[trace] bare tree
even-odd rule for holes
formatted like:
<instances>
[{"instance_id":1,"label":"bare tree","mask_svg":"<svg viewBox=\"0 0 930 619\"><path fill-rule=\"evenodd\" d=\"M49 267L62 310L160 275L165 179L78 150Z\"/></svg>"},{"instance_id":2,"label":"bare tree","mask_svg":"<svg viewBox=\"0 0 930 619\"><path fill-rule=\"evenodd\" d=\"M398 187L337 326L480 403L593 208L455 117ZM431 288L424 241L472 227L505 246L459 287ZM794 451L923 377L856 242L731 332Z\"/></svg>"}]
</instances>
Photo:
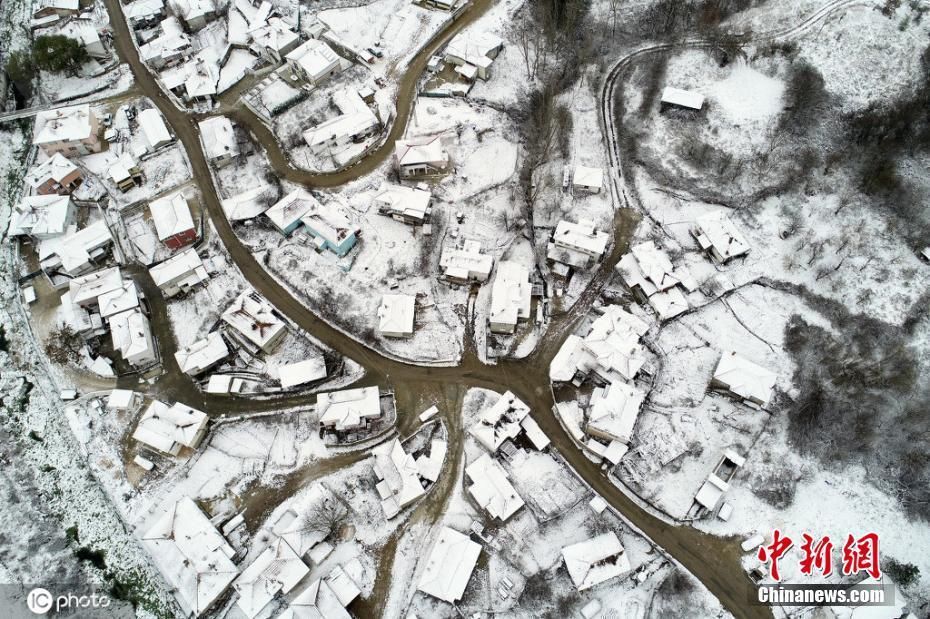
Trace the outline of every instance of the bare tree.
<instances>
[{"instance_id":1,"label":"bare tree","mask_svg":"<svg viewBox=\"0 0 930 619\"><path fill-rule=\"evenodd\" d=\"M316 502L306 514L301 532L318 533L323 535L325 539L335 535L344 524L348 515L348 510L344 503L335 496L330 495Z\"/></svg>"}]
</instances>

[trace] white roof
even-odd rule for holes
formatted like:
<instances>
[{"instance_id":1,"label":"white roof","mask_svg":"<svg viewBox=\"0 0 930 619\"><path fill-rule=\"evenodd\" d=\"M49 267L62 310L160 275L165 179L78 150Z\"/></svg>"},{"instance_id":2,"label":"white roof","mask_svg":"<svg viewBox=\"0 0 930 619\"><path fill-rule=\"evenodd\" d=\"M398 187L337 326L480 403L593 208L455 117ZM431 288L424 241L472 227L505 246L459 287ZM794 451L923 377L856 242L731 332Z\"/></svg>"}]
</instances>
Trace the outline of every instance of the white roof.
<instances>
[{"instance_id":1,"label":"white roof","mask_svg":"<svg viewBox=\"0 0 930 619\"><path fill-rule=\"evenodd\" d=\"M577 186L600 189L603 185L603 168L597 168L581 165L576 165L573 174L573 184Z\"/></svg>"},{"instance_id":2,"label":"white roof","mask_svg":"<svg viewBox=\"0 0 930 619\"><path fill-rule=\"evenodd\" d=\"M280 52L299 40L299 36L291 30L289 24L280 18L276 17L271 17L268 21L256 28L252 29L250 33L253 40L256 44L276 52Z\"/></svg>"},{"instance_id":3,"label":"white roof","mask_svg":"<svg viewBox=\"0 0 930 619\"><path fill-rule=\"evenodd\" d=\"M135 396L135 392L131 390L121 389L113 389L110 393L107 402L107 407L112 410L124 410L129 408L132 404Z\"/></svg>"},{"instance_id":4,"label":"white roof","mask_svg":"<svg viewBox=\"0 0 930 619\"><path fill-rule=\"evenodd\" d=\"M340 245L349 237L360 232L360 227L353 223L347 210L343 208L338 198L333 198L324 203L314 200L315 204L311 203L311 208L301 216L301 222L310 229L318 236L335 245Z\"/></svg>"},{"instance_id":5,"label":"white roof","mask_svg":"<svg viewBox=\"0 0 930 619\"><path fill-rule=\"evenodd\" d=\"M174 0L174 3L186 20L191 20L205 15L215 10L212 0Z\"/></svg>"},{"instance_id":6,"label":"white roof","mask_svg":"<svg viewBox=\"0 0 930 619\"><path fill-rule=\"evenodd\" d=\"M157 568L175 591L175 596L185 612L198 616L205 612L227 588L238 573L238 568L231 561L234 551L190 498L184 496L166 512L142 537L142 545L149 551Z\"/></svg>"},{"instance_id":7,"label":"white roof","mask_svg":"<svg viewBox=\"0 0 930 619\"><path fill-rule=\"evenodd\" d=\"M100 295L121 289L123 285L120 267L111 267L71 279L69 283L69 291L73 302L80 304L95 303Z\"/></svg>"},{"instance_id":8,"label":"white roof","mask_svg":"<svg viewBox=\"0 0 930 619\"><path fill-rule=\"evenodd\" d=\"M387 334L413 334L414 328L416 298L412 295L396 294L387 294L382 296L381 304L378 310L379 324L379 332Z\"/></svg>"},{"instance_id":9,"label":"white roof","mask_svg":"<svg viewBox=\"0 0 930 619\"><path fill-rule=\"evenodd\" d=\"M481 552L481 546L455 530L444 526L441 530L438 538L431 551L418 586L418 590L449 603L453 603L461 599Z\"/></svg>"},{"instance_id":10,"label":"white roof","mask_svg":"<svg viewBox=\"0 0 930 619\"><path fill-rule=\"evenodd\" d=\"M159 14L164 11L164 4L163 0L133 0L132 2L124 6L124 11L127 17L130 21L142 19Z\"/></svg>"},{"instance_id":11,"label":"white roof","mask_svg":"<svg viewBox=\"0 0 930 619\"><path fill-rule=\"evenodd\" d=\"M767 405L771 397L777 378L777 374L745 358L732 351L725 351L722 355L714 373L714 380L726 386L729 391L744 399L750 399L759 401L763 407Z\"/></svg>"},{"instance_id":12,"label":"white roof","mask_svg":"<svg viewBox=\"0 0 930 619\"><path fill-rule=\"evenodd\" d=\"M574 358L576 367L583 372L595 371L606 380L633 380L645 362L644 350L639 343L640 337L648 331L648 324L617 305L611 305L604 308L604 313L593 322ZM570 375L560 380L571 380Z\"/></svg>"},{"instance_id":13,"label":"white roof","mask_svg":"<svg viewBox=\"0 0 930 619\"><path fill-rule=\"evenodd\" d=\"M660 292L655 293L649 297L649 303L656 311L661 320L667 320L682 313L688 309L688 303L686 298L680 287L677 286Z\"/></svg>"},{"instance_id":14,"label":"white roof","mask_svg":"<svg viewBox=\"0 0 930 619\"><path fill-rule=\"evenodd\" d=\"M146 61L172 56L191 47L191 43L189 37L183 30L177 19L173 16L167 16L160 24L162 35L140 46L140 56Z\"/></svg>"},{"instance_id":15,"label":"white roof","mask_svg":"<svg viewBox=\"0 0 930 619\"><path fill-rule=\"evenodd\" d=\"M521 426L529 439L536 449L541 451L547 447L551 441L532 417L526 415L520 423Z\"/></svg>"},{"instance_id":16,"label":"white roof","mask_svg":"<svg viewBox=\"0 0 930 619\"><path fill-rule=\"evenodd\" d=\"M139 307L139 293L136 285L132 280L121 281L121 287L100 294L97 298L97 302L99 306L99 311L102 318L106 319L116 314Z\"/></svg>"},{"instance_id":17,"label":"white roof","mask_svg":"<svg viewBox=\"0 0 930 619\"><path fill-rule=\"evenodd\" d=\"M206 156L210 160L226 156L235 156L239 154L239 149L233 125L230 119L224 116L215 116L199 122L199 128Z\"/></svg>"},{"instance_id":18,"label":"white roof","mask_svg":"<svg viewBox=\"0 0 930 619\"><path fill-rule=\"evenodd\" d=\"M519 318L525 318L529 316L531 304L532 287L529 281L529 271L527 267L519 263L511 261L500 261L498 266L491 292L490 309L490 322L495 323L503 323L516 326Z\"/></svg>"},{"instance_id":19,"label":"white roof","mask_svg":"<svg viewBox=\"0 0 930 619\"><path fill-rule=\"evenodd\" d=\"M269 194L272 188L268 185L261 185L225 199L221 201L222 207L227 217L232 221L250 219L258 216L265 212L269 207L264 198Z\"/></svg>"},{"instance_id":20,"label":"white roof","mask_svg":"<svg viewBox=\"0 0 930 619\"><path fill-rule=\"evenodd\" d=\"M350 577L343 567L338 565L324 578L339 601L345 607L361 594L361 592L354 580Z\"/></svg>"},{"instance_id":21,"label":"white roof","mask_svg":"<svg viewBox=\"0 0 930 619\"><path fill-rule=\"evenodd\" d=\"M704 96L696 92L684 90L672 87L665 87L662 94L661 102L699 110L702 108L704 101Z\"/></svg>"},{"instance_id":22,"label":"white roof","mask_svg":"<svg viewBox=\"0 0 930 619\"><path fill-rule=\"evenodd\" d=\"M302 136L308 146L313 147L324 144L333 139L350 138L368 133L370 129L378 124L378 120L367 106L364 111L355 112L341 115L323 122L303 132Z\"/></svg>"},{"instance_id":23,"label":"white roof","mask_svg":"<svg viewBox=\"0 0 930 619\"><path fill-rule=\"evenodd\" d=\"M66 177L78 169L76 165L59 153L55 153L54 155L43 163L32 168L27 174L24 179L27 184L35 190L50 179L55 182L59 183Z\"/></svg>"},{"instance_id":24,"label":"white roof","mask_svg":"<svg viewBox=\"0 0 930 619\"><path fill-rule=\"evenodd\" d=\"M92 123L93 114L88 104L77 105L39 112L35 117L33 144L40 145L48 143L78 141L90 138L94 132L94 127Z\"/></svg>"},{"instance_id":25,"label":"white roof","mask_svg":"<svg viewBox=\"0 0 930 619\"><path fill-rule=\"evenodd\" d=\"M177 234L194 229L194 223L188 203L183 193L179 192L173 195L165 196L151 201L149 207L159 240L163 241Z\"/></svg>"},{"instance_id":26,"label":"white roof","mask_svg":"<svg viewBox=\"0 0 930 619\"><path fill-rule=\"evenodd\" d=\"M144 136L150 147L156 147L163 143L171 141L171 136L159 111L154 108L148 108L141 111L137 116L138 122L142 129ZM136 0L131 6L132 6L140 1Z\"/></svg>"},{"instance_id":27,"label":"white roof","mask_svg":"<svg viewBox=\"0 0 930 619\"><path fill-rule=\"evenodd\" d=\"M687 270L683 268L675 269L665 251L658 248L653 241L648 241L632 247L630 253L624 255L618 263L617 268L627 285L631 287L639 286L647 296L652 296L655 292L669 289L677 285L682 285L689 291L694 289L696 285Z\"/></svg>"},{"instance_id":28,"label":"white roof","mask_svg":"<svg viewBox=\"0 0 930 619\"><path fill-rule=\"evenodd\" d=\"M467 489L478 505L487 512L492 519L496 519L502 522L507 520L523 506L524 502L510 482L506 473L499 463L487 453L483 453L479 458L465 469L465 473L472 483Z\"/></svg>"},{"instance_id":29,"label":"white roof","mask_svg":"<svg viewBox=\"0 0 930 619\"><path fill-rule=\"evenodd\" d=\"M432 196L431 192L409 187L384 182L373 199L380 211L385 211L392 215L400 215L422 221L426 217L430 204Z\"/></svg>"},{"instance_id":30,"label":"white roof","mask_svg":"<svg viewBox=\"0 0 930 619\"><path fill-rule=\"evenodd\" d=\"M208 418L205 413L178 402L170 406L158 400L153 400L138 422L133 438L166 453L172 453L178 445L194 447L200 433L207 426Z\"/></svg>"},{"instance_id":31,"label":"white roof","mask_svg":"<svg viewBox=\"0 0 930 619\"><path fill-rule=\"evenodd\" d=\"M233 584L239 595L237 604L244 614L251 619L260 613L274 598L279 591L286 594L311 570L284 540L277 538L247 567L242 572Z\"/></svg>"},{"instance_id":32,"label":"white roof","mask_svg":"<svg viewBox=\"0 0 930 619\"><path fill-rule=\"evenodd\" d=\"M433 482L438 480L446 454L448 445L446 441L438 439L432 439L429 455L420 455L416 460L416 464L419 475L423 478Z\"/></svg>"},{"instance_id":33,"label":"white roof","mask_svg":"<svg viewBox=\"0 0 930 619\"><path fill-rule=\"evenodd\" d=\"M444 165L448 162L449 157L442 144L441 135L422 137L413 137L395 141L395 157L400 166L413 166L421 164L433 164Z\"/></svg>"},{"instance_id":34,"label":"white roof","mask_svg":"<svg viewBox=\"0 0 930 619\"><path fill-rule=\"evenodd\" d=\"M63 10L79 11L79 0L39 0L35 5L34 12L37 12L42 9L47 8L51 8Z\"/></svg>"},{"instance_id":35,"label":"white roof","mask_svg":"<svg viewBox=\"0 0 930 619\"><path fill-rule=\"evenodd\" d=\"M161 288L174 284L187 283L193 286L209 278L202 260L194 247L189 247L161 263L150 268L149 272L157 286Z\"/></svg>"},{"instance_id":36,"label":"white roof","mask_svg":"<svg viewBox=\"0 0 930 619\"><path fill-rule=\"evenodd\" d=\"M599 257L605 252L609 237L605 232L598 231L592 222L585 220L579 220L576 224L562 219L558 224L553 235L553 240L555 244Z\"/></svg>"},{"instance_id":37,"label":"white roof","mask_svg":"<svg viewBox=\"0 0 930 619\"><path fill-rule=\"evenodd\" d=\"M360 427L365 420L381 417L380 396L378 386L372 386L324 393L319 394L317 401L317 411L319 415L319 420L322 425L331 426L340 431Z\"/></svg>"},{"instance_id":38,"label":"white roof","mask_svg":"<svg viewBox=\"0 0 930 619\"><path fill-rule=\"evenodd\" d=\"M281 231L288 228L312 210L321 206L319 201L311 194L303 188L298 188L290 193L266 210L265 214Z\"/></svg>"},{"instance_id":39,"label":"white roof","mask_svg":"<svg viewBox=\"0 0 930 619\"><path fill-rule=\"evenodd\" d=\"M266 300L256 293L251 291L246 291L241 294L222 315L222 320L262 349L285 328L287 326L275 315L273 306Z\"/></svg>"},{"instance_id":40,"label":"white roof","mask_svg":"<svg viewBox=\"0 0 930 619\"><path fill-rule=\"evenodd\" d=\"M497 402L482 413L476 423L469 427L468 431L473 436L489 451L495 452L505 440L515 438L522 430L520 423L531 411L528 406L511 392L507 391L499 398Z\"/></svg>"},{"instance_id":41,"label":"white roof","mask_svg":"<svg viewBox=\"0 0 930 619\"><path fill-rule=\"evenodd\" d=\"M328 44L318 39L311 38L286 55L286 59L297 64L313 79L330 71L339 63L339 57Z\"/></svg>"},{"instance_id":42,"label":"white roof","mask_svg":"<svg viewBox=\"0 0 930 619\"><path fill-rule=\"evenodd\" d=\"M73 208L70 197L51 194L45 195L25 196L13 210L8 234L13 235L28 234L40 236L55 236L65 234Z\"/></svg>"},{"instance_id":43,"label":"white roof","mask_svg":"<svg viewBox=\"0 0 930 619\"><path fill-rule=\"evenodd\" d=\"M351 615L344 608L327 582L322 579L315 579L307 588L291 601L288 607L277 619L351 619Z\"/></svg>"},{"instance_id":44,"label":"white roof","mask_svg":"<svg viewBox=\"0 0 930 619\"><path fill-rule=\"evenodd\" d=\"M476 241L466 241L461 248L447 247L443 252L440 259L440 265L447 276L459 279L475 278L483 281L487 279L493 267L493 258L489 254L481 253L481 245Z\"/></svg>"},{"instance_id":45,"label":"white roof","mask_svg":"<svg viewBox=\"0 0 930 619\"><path fill-rule=\"evenodd\" d=\"M582 542L562 548L562 555L571 578L577 589L582 591L615 577L622 575L631 569L630 562L617 536L612 530L603 534Z\"/></svg>"},{"instance_id":46,"label":"white roof","mask_svg":"<svg viewBox=\"0 0 930 619\"><path fill-rule=\"evenodd\" d=\"M587 429L588 433L605 436L627 444L631 441L635 424L641 407L645 398L645 394L635 387L621 382L614 382L603 388L596 389L592 395Z\"/></svg>"},{"instance_id":47,"label":"white roof","mask_svg":"<svg viewBox=\"0 0 930 619\"><path fill-rule=\"evenodd\" d=\"M64 272L72 273L89 265L90 253L97 249L112 243L112 237L105 221L101 219L76 232L72 230L66 235L46 240L40 243L39 250L40 260L44 266L56 256Z\"/></svg>"},{"instance_id":48,"label":"white roof","mask_svg":"<svg viewBox=\"0 0 930 619\"><path fill-rule=\"evenodd\" d=\"M377 488L386 517L393 518L402 509L424 495L425 491L420 482L419 468L413 456L405 452L400 441L396 438L389 443L383 444L373 449L374 462L373 468L379 481Z\"/></svg>"},{"instance_id":49,"label":"white roof","mask_svg":"<svg viewBox=\"0 0 930 619\"><path fill-rule=\"evenodd\" d=\"M196 56L186 62L178 69L183 77L184 89L189 97L209 97L217 94L217 85L220 77L221 59L216 49L212 47L207 47L198 52ZM167 81L168 72L163 72L163 78Z\"/></svg>"},{"instance_id":50,"label":"white roof","mask_svg":"<svg viewBox=\"0 0 930 619\"><path fill-rule=\"evenodd\" d=\"M324 356L320 355L315 357L298 362L280 366L278 369L281 386L286 389L324 378L327 374Z\"/></svg>"},{"instance_id":51,"label":"white roof","mask_svg":"<svg viewBox=\"0 0 930 619\"><path fill-rule=\"evenodd\" d=\"M133 364L136 360L143 362L151 360L155 358L154 346L149 319L137 308L114 315L109 318L109 323L114 351L118 350L123 358Z\"/></svg>"},{"instance_id":52,"label":"white roof","mask_svg":"<svg viewBox=\"0 0 930 619\"><path fill-rule=\"evenodd\" d=\"M696 220L696 236L703 249L713 248L722 257L723 261L748 253L750 249L749 244L733 223L724 210L704 214Z\"/></svg>"},{"instance_id":53,"label":"white roof","mask_svg":"<svg viewBox=\"0 0 930 619\"><path fill-rule=\"evenodd\" d=\"M496 50L503 45L502 38L487 32L476 32L472 27L454 36L445 49L445 53L470 62L483 58L487 59Z\"/></svg>"},{"instance_id":54,"label":"white roof","mask_svg":"<svg viewBox=\"0 0 930 619\"><path fill-rule=\"evenodd\" d=\"M713 473L711 473L702 485L695 497L695 501L709 510L715 509L721 498L729 489L729 485Z\"/></svg>"},{"instance_id":55,"label":"white roof","mask_svg":"<svg viewBox=\"0 0 930 619\"><path fill-rule=\"evenodd\" d=\"M194 375L203 371L229 356L230 352L226 343L219 331L213 331L203 338L194 342L188 347L178 350L175 354L176 360L182 372Z\"/></svg>"},{"instance_id":56,"label":"white roof","mask_svg":"<svg viewBox=\"0 0 930 619\"><path fill-rule=\"evenodd\" d=\"M132 169L137 168L137 163L128 151L123 151L110 166L108 173L113 182L117 184L132 177Z\"/></svg>"}]
</instances>

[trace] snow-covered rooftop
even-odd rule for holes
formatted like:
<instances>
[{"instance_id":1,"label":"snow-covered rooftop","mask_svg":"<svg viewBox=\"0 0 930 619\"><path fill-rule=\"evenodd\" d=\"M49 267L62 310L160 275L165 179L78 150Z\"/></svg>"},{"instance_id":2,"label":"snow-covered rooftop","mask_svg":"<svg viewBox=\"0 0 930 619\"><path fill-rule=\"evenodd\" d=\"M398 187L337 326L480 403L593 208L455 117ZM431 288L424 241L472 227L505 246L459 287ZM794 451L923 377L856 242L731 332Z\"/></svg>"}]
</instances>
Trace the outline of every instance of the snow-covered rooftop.
<instances>
[{"instance_id":1,"label":"snow-covered rooftop","mask_svg":"<svg viewBox=\"0 0 930 619\"><path fill-rule=\"evenodd\" d=\"M362 427L366 421L381 417L380 394L377 386L359 388L323 393L319 394L317 401L317 409L320 424L327 427L331 427L338 431L352 430Z\"/></svg>"},{"instance_id":2,"label":"snow-covered rooftop","mask_svg":"<svg viewBox=\"0 0 930 619\"><path fill-rule=\"evenodd\" d=\"M321 379L326 377L327 373L324 356L320 355L312 358L289 364L283 365L278 368L279 376L281 387L286 389Z\"/></svg>"},{"instance_id":3,"label":"snow-covered rooftop","mask_svg":"<svg viewBox=\"0 0 930 619\"><path fill-rule=\"evenodd\" d=\"M239 155L239 149L233 125L230 119L224 116L216 116L203 120L198 124L205 153L209 160Z\"/></svg>"},{"instance_id":4,"label":"snow-covered rooftop","mask_svg":"<svg viewBox=\"0 0 930 619\"><path fill-rule=\"evenodd\" d=\"M85 140L91 137L96 129L96 120L88 104L77 105L39 112L35 117L33 143L37 145L60 142L67 142Z\"/></svg>"},{"instance_id":5,"label":"snow-covered rooftop","mask_svg":"<svg viewBox=\"0 0 930 619\"><path fill-rule=\"evenodd\" d=\"M634 426L645 398L645 394L635 387L622 382L614 382L602 388L596 388L592 395L588 422L586 429L589 434L627 444L632 440Z\"/></svg>"},{"instance_id":6,"label":"snow-covered rooftop","mask_svg":"<svg viewBox=\"0 0 930 619\"><path fill-rule=\"evenodd\" d=\"M488 59L495 54L504 44L501 38L489 32L478 32L473 28L469 28L458 34L451 39L445 50L447 56L452 56L473 64L484 59Z\"/></svg>"},{"instance_id":7,"label":"snow-covered rooftop","mask_svg":"<svg viewBox=\"0 0 930 619\"><path fill-rule=\"evenodd\" d=\"M574 186L592 190L600 190L603 185L603 168L598 168L590 167L582 165L576 165L574 169L572 181Z\"/></svg>"},{"instance_id":8,"label":"snow-covered rooftop","mask_svg":"<svg viewBox=\"0 0 930 619\"><path fill-rule=\"evenodd\" d=\"M25 183L36 190L50 180L56 183L60 183L64 179L78 170L77 166L72 162L59 153L55 153L51 158L31 169L24 178Z\"/></svg>"},{"instance_id":9,"label":"snow-covered rooftop","mask_svg":"<svg viewBox=\"0 0 930 619\"><path fill-rule=\"evenodd\" d=\"M321 206L319 201L311 194L303 188L298 188L290 193L266 210L265 214L279 230L283 231L287 230L297 223L304 215Z\"/></svg>"},{"instance_id":10,"label":"snow-covered rooftop","mask_svg":"<svg viewBox=\"0 0 930 619\"><path fill-rule=\"evenodd\" d=\"M141 111L137 116L138 122L142 130L144 136L149 146L155 148L163 144L171 141L171 136L159 111L154 108L148 108ZM137 0L132 4L136 4Z\"/></svg>"},{"instance_id":11,"label":"snow-covered rooftop","mask_svg":"<svg viewBox=\"0 0 930 619\"><path fill-rule=\"evenodd\" d=\"M339 62L339 57L328 44L318 39L311 38L292 51L286 54L287 60L298 65L310 78L314 80L332 70Z\"/></svg>"},{"instance_id":12,"label":"snow-covered rooftop","mask_svg":"<svg viewBox=\"0 0 930 619\"><path fill-rule=\"evenodd\" d=\"M69 281L69 291L73 302L80 305L95 304L101 295L122 289L123 284L120 267L111 267L74 278Z\"/></svg>"},{"instance_id":13,"label":"snow-covered rooftop","mask_svg":"<svg viewBox=\"0 0 930 619\"><path fill-rule=\"evenodd\" d=\"M274 598L280 592L286 595L311 570L284 540L277 538L247 567L243 571L232 585L240 595L236 603L240 610L250 619L256 617Z\"/></svg>"},{"instance_id":14,"label":"snow-covered rooftop","mask_svg":"<svg viewBox=\"0 0 930 619\"><path fill-rule=\"evenodd\" d=\"M372 467L378 480L376 487L386 518L393 518L405 507L424 495L425 491L420 482L419 468L413 456L406 453L400 441L396 438L388 443L379 446L372 450L374 461Z\"/></svg>"},{"instance_id":15,"label":"snow-covered rooftop","mask_svg":"<svg viewBox=\"0 0 930 619\"><path fill-rule=\"evenodd\" d=\"M444 269L444 274L452 279L465 280L474 279L480 281L484 281L488 278L493 267L493 259L491 255L481 252L481 246L479 242L471 240L465 242L461 248L451 247L445 248L440 259L440 267Z\"/></svg>"},{"instance_id":16,"label":"snow-covered rooftop","mask_svg":"<svg viewBox=\"0 0 930 619\"><path fill-rule=\"evenodd\" d=\"M105 319L122 312L139 307L139 293L136 284L130 280L121 281L121 287L102 293L97 297L97 301L101 317Z\"/></svg>"},{"instance_id":17,"label":"snow-covered rooftop","mask_svg":"<svg viewBox=\"0 0 930 619\"><path fill-rule=\"evenodd\" d=\"M672 87L665 87L663 90L661 101L663 103L699 110L703 107L705 97L699 93Z\"/></svg>"},{"instance_id":18,"label":"snow-covered rooftop","mask_svg":"<svg viewBox=\"0 0 930 619\"><path fill-rule=\"evenodd\" d=\"M150 323L148 319L140 309L136 308L111 316L109 320L113 349L119 352L123 359L135 365L154 360L156 356Z\"/></svg>"},{"instance_id":19,"label":"snow-covered rooftop","mask_svg":"<svg viewBox=\"0 0 930 619\"><path fill-rule=\"evenodd\" d=\"M493 331L496 325L515 326L520 318L527 318L530 312L531 304L532 286L529 280L529 269L522 264L511 261L500 261L498 266L491 292L490 309L490 320Z\"/></svg>"},{"instance_id":20,"label":"snow-covered rooftop","mask_svg":"<svg viewBox=\"0 0 930 619\"><path fill-rule=\"evenodd\" d=\"M241 294L222 315L222 320L260 348L264 349L286 329L284 322L275 314L273 306L266 300L255 292L247 291Z\"/></svg>"},{"instance_id":21,"label":"snow-covered rooftop","mask_svg":"<svg viewBox=\"0 0 930 619\"><path fill-rule=\"evenodd\" d=\"M206 370L215 364L229 356L230 352L226 343L219 331L213 331L203 338L194 342L188 347L178 350L175 355L176 360L182 372L192 375L196 375Z\"/></svg>"},{"instance_id":22,"label":"snow-covered rooftop","mask_svg":"<svg viewBox=\"0 0 930 619\"><path fill-rule=\"evenodd\" d=\"M426 217L429 211L432 196L431 192L419 189L387 183L381 185L373 200L380 212L406 219L410 219L422 222Z\"/></svg>"},{"instance_id":23,"label":"snow-covered rooftop","mask_svg":"<svg viewBox=\"0 0 930 619\"><path fill-rule=\"evenodd\" d=\"M487 449L494 454L505 440L515 438L522 430L520 423L530 412L529 407L511 392L507 391L490 407L481 414L478 421L468 428L469 433Z\"/></svg>"},{"instance_id":24,"label":"snow-covered rooftop","mask_svg":"<svg viewBox=\"0 0 930 619\"><path fill-rule=\"evenodd\" d=\"M456 530L443 526L427 560L424 571L417 588L427 594L450 603L454 603L461 599L481 552L481 546Z\"/></svg>"},{"instance_id":25,"label":"snow-covered rooftop","mask_svg":"<svg viewBox=\"0 0 930 619\"><path fill-rule=\"evenodd\" d=\"M382 296L382 300L378 310L379 326L379 332L384 335L398 337L412 335L414 331L414 324L416 299L413 295L395 294L387 294Z\"/></svg>"},{"instance_id":26,"label":"snow-covered rooftop","mask_svg":"<svg viewBox=\"0 0 930 619\"><path fill-rule=\"evenodd\" d=\"M168 508L166 512L141 538L142 544L151 555L156 566L174 590L176 598L185 612L198 616L204 613L222 594L239 573L231 558L236 554L190 497L184 497Z\"/></svg>"},{"instance_id":27,"label":"snow-covered rooftop","mask_svg":"<svg viewBox=\"0 0 930 619\"><path fill-rule=\"evenodd\" d=\"M617 536L612 530L588 540L562 548L562 555L568 572L577 590L582 591L625 573L631 569L630 562Z\"/></svg>"},{"instance_id":28,"label":"snow-covered rooftop","mask_svg":"<svg viewBox=\"0 0 930 619\"><path fill-rule=\"evenodd\" d=\"M101 219L75 232L71 227L68 234L44 240L39 244L39 257L44 269L55 266L57 262L66 273L73 273L84 270L90 265L90 258L92 253L112 243L112 236L106 224L105 220Z\"/></svg>"},{"instance_id":29,"label":"snow-covered rooftop","mask_svg":"<svg viewBox=\"0 0 930 619\"><path fill-rule=\"evenodd\" d=\"M732 351L725 351L722 355L713 376L714 383L741 398L764 407L768 405L777 379L777 374L751 361Z\"/></svg>"},{"instance_id":30,"label":"snow-covered rooftop","mask_svg":"<svg viewBox=\"0 0 930 619\"><path fill-rule=\"evenodd\" d=\"M507 520L523 506L524 502L510 482L506 473L499 463L487 453L483 453L478 459L465 468L465 473L472 483L467 489L475 501L493 519L503 522Z\"/></svg>"},{"instance_id":31,"label":"snow-covered rooftop","mask_svg":"<svg viewBox=\"0 0 930 619\"><path fill-rule=\"evenodd\" d=\"M557 245L581 252L598 258L605 252L609 237L605 232L598 231L592 222L587 220L579 220L576 224L562 219L557 225L553 235L553 242Z\"/></svg>"},{"instance_id":32,"label":"snow-covered rooftop","mask_svg":"<svg viewBox=\"0 0 930 619\"><path fill-rule=\"evenodd\" d=\"M62 235L66 232L73 218L74 207L69 196L61 196L54 194L44 195L26 196L19 202L13 210L8 231L8 235L32 235L45 238Z\"/></svg>"},{"instance_id":33,"label":"snow-covered rooftop","mask_svg":"<svg viewBox=\"0 0 930 619\"><path fill-rule=\"evenodd\" d=\"M232 221L251 219L260 215L266 211L269 207L265 199L270 193L271 187L267 185L261 185L232 196L229 198L222 200L222 207L227 217Z\"/></svg>"},{"instance_id":34,"label":"snow-covered rooftop","mask_svg":"<svg viewBox=\"0 0 930 619\"><path fill-rule=\"evenodd\" d=\"M158 400L153 400L141 417L133 434L133 438L167 454L177 455L182 446L195 448L204 434L209 419L205 413L178 402L170 406Z\"/></svg>"},{"instance_id":35,"label":"snow-covered rooftop","mask_svg":"<svg viewBox=\"0 0 930 619\"><path fill-rule=\"evenodd\" d=\"M194 229L194 224L190 209L183 193L179 192L172 195L162 197L151 201L149 207L159 240L163 241L175 235Z\"/></svg>"},{"instance_id":36,"label":"snow-covered rooftop","mask_svg":"<svg viewBox=\"0 0 930 619\"><path fill-rule=\"evenodd\" d=\"M748 242L732 222L730 218L725 211L720 210L706 214L698 218L695 223L694 235L703 250L708 251L720 262L725 262L731 259L748 253L750 249Z\"/></svg>"},{"instance_id":37,"label":"snow-covered rooftop","mask_svg":"<svg viewBox=\"0 0 930 619\"><path fill-rule=\"evenodd\" d=\"M207 280L209 276L204 265L195 248L189 247L161 263L150 268L149 272L157 286L163 289L175 286L193 286Z\"/></svg>"},{"instance_id":38,"label":"snow-covered rooftop","mask_svg":"<svg viewBox=\"0 0 930 619\"><path fill-rule=\"evenodd\" d=\"M403 167L425 164L437 164L444 165L448 163L449 157L443 145L441 134L436 136L414 137L395 141L395 157L398 164Z\"/></svg>"}]
</instances>

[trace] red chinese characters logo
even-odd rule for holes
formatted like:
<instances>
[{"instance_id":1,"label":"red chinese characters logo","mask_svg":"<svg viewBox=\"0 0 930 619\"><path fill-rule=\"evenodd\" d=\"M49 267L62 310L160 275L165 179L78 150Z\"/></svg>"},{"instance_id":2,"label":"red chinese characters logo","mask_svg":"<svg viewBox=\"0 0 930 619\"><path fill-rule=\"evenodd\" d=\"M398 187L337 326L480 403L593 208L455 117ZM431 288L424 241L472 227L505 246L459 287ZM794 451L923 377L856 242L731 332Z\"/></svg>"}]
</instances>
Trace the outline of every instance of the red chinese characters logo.
<instances>
[{"instance_id":1,"label":"red chinese characters logo","mask_svg":"<svg viewBox=\"0 0 930 619\"><path fill-rule=\"evenodd\" d=\"M851 576L863 572L875 579L881 578L879 555L879 537L876 533L870 532L858 538L849 533L842 548L842 564L841 571L844 576ZM809 576L815 575L830 576L833 572L833 556L834 544L828 535L817 539L811 534L803 533L800 548L801 558L799 562L800 573ZM768 564L771 578L777 582L781 580L779 563L794 546L794 541L779 530L774 529L771 544L760 546L756 555L761 562Z\"/></svg>"}]
</instances>

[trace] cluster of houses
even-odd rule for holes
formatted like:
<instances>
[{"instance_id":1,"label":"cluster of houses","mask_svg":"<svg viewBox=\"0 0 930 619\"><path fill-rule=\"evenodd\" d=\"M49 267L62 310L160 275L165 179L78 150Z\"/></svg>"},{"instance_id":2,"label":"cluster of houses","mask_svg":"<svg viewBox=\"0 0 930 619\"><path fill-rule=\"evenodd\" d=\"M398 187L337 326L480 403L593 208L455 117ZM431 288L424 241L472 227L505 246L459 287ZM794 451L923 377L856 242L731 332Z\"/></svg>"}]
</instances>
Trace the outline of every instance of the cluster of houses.
<instances>
[{"instance_id":1,"label":"cluster of houses","mask_svg":"<svg viewBox=\"0 0 930 619\"><path fill-rule=\"evenodd\" d=\"M156 567L171 586L176 599L186 616L199 617L214 608L230 589L234 592L237 612L251 619L260 616L269 616L275 607L287 606L277 616L282 618L327 617L334 619L348 619L352 617L346 609L361 593L357 581L363 569L358 558L340 562L325 534L316 530L307 522L312 506L298 512L290 508L254 539L263 540L253 551L254 558L244 567L237 563L241 557L226 538L245 523L241 514L230 519L219 529L190 497L184 496L170 504L141 536L142 544L150 554ZM340 500L316 485L310 499L314 501ZM293 591L300 591L285 603L281 599Z\"/></svg>"}]
</instances>

